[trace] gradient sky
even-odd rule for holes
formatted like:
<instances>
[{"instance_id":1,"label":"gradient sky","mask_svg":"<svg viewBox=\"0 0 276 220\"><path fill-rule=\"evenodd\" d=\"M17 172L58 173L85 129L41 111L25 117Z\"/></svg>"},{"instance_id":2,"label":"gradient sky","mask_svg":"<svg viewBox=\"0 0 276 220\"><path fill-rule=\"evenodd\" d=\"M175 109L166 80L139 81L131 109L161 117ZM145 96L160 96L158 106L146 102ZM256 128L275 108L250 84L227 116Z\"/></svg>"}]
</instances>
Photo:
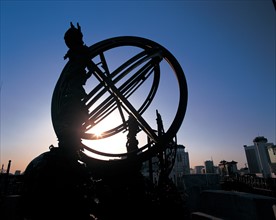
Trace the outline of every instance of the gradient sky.
<instances>
[{"instance_id":1,"label":"gradient sky","mask_svg":"<svg viewBox=\"0 0 276 220\"><path fill-rule=\"evenodd\" d=\"M64 43L63 37L71 21L75 24L79 22L82 28L85 43L89 46L104 39L119 36L138 36L150 39L164 46L175 56L182 67L187 79L189 94L186 116L177 135L179 144L183 144L189 154L191 167L203 164L205 160L213 160L216 166L221 160L238 161L238 167L244 167L246 160L243 145L252 145L255 136L265 136L271 143L276 143L275 112L276 95L275 86L275 38L276 28L275 10L271 0L239 1L235 0L205 1L85 1L1 1L1 146L0 162L7 168L8 161L12 159L11 172L18 170L24 171L27 165L33 158L46 151L51 144L57 146L57 139L52 126L51 117L51 98L57 80L66 62L62 59L68 48ZM170 108L160 110L164 115L169 114Z\"/></svg>"}]
</instances>

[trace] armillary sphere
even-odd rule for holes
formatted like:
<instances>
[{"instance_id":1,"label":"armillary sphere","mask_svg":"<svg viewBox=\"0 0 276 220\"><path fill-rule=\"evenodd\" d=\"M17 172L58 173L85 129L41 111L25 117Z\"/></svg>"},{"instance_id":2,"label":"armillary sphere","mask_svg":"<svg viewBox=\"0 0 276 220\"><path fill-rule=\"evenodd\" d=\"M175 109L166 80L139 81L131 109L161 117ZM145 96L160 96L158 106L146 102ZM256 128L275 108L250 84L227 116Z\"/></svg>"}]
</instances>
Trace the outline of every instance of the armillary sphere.
<instances>
[{"instance_id":1,"label":"armillary sphere","mask_svg":"<svg viewBox=\"0 0 276 220\"><path fill-rule=\"evenodd\" d=\"M89 64L86 70L92 71L92 75L87 81L84 87L87 95L82 101L88 110L88 116L82 123L82 132L81 136L85 154L92 160L103 160L107 161L122 160L128 159L130 154L140 160L145 160L166 148L176 135L181 125L185 115L188 95L186 79L183 71L177 59L165 48L159 44L151 40L145 38L133 36L123 36L106 39L89 47ZM52 120L54 129L58 137L60 132L60 110L62 107L62 98L64 93L68 87L68 80L66 75L71 67L70 60L65 66L57 83L53 94L52 105ZM126 150L125 144L128 139L119 135L127 135L129 128L130 116L137 124L137 148ZM162 116L164 124L164 130L161 134L157 132L157 126L155 117L157 110ZM96 133L96 129L102 126L101 134ZM105 142L103 141L114 138L113 141ZM96 145L102 141L104 146ZM118 135L119 139L114 137ZM173 100L176 104L172 104Z\"/></svg>"}]
</instances>

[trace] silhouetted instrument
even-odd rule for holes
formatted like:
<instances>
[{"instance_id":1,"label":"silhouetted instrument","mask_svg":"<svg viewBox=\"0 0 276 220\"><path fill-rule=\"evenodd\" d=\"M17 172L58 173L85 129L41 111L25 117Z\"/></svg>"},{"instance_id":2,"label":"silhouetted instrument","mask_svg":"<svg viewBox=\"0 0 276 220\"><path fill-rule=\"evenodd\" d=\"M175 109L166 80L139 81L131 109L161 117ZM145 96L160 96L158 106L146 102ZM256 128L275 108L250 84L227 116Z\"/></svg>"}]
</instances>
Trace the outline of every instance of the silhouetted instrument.
<instances>
[{"instance_id":1,"label":"silhouetted instrument","mask_svg":"<svg viewBox=\"0 0 276 220\"><path fill-rule=\"evenodd\" d=\"M159 44L151 40L139 37L131 36L125 36L121 37L116 37L101 41L89 47L89 57L90 61L87 70L90 75L95 76L88 79L86 84L88 91L84 102L89 111L89 116L87 120L83 121L83 127L82 140L96 141L110 137L125 132L128 128L128 117L131 116L137 121L139 129L139 133L144 133L147 137L147 142L131 151L115 153L111 150L117 147L115 142L110 148L110 152L92 148L94 144L89 145L83 144L84 148L95 155L99 155L103 158L106 157L110 159L122 160L127 160L129 154L135 155L138 160L145 160L166 148L176 135L181 125L185 115L187 104L187 87L185 75L180 65L176 59L169 51ZM155 112L152 108L149 114L151 104L155 105L154 99L158 92L159 85L162 80L167 83L167 87L164 92L169 96L173 89L177 89L178 94L171 94L171 99L177 99L176 106L166 107L165 111L175 112L170 125L167 123L168 129L161 134L156 131L156 121L151 120L152 124L144 115L148 115ZM62 97L68 87L66 72L72 68L69 61L64 68L58 81L55 88L52 101L52 120L55 131L58 137L59 131L58 121L62 106ZM108 121L110 128L103 131L100 136L92 132L94 128L101 125L104 120ZM110 116L117 113L116 120L117 124L111 123L115 120ZM169 79L173 78L175 85L165 81ZM91 160L100 160L96 157L91 157ZM165 96L159 100L166 102ZM170 105L170 103L162 103L166 105ZM157 109L162 113L163 109Z\"/></svg>"},{"instance_id":2,"label":"silhouetted instrument","mask_svg":"<svg viewBox=\"0 0 276 220\"><path fill-rule=\"evenodd\" d=\"M181 198L172 182L168 177L173 166L176 155L176 135L182 123L186 112L188 91L184 72L176 59L167 49L155 42L145 38L130 36L116 37L104 40L89 47L83 45L82 36L79 24L77 29L71 23L71 27L66 33L65 41L69 49L65 57L70 57L56 84L52 98L51 113L53 126L59 142L59 147L50 146L50 151L43 153L31 161L25 171L25 177L22 198L22 206L23 214L26 219L100 219L104 220L115 219L133 219L133 212L138 219L149 218L175 218L183 215ZM141 170L144 162L148 162L149 175L145 177ZM99 135L96 130L102 127L102 131ZM100 141L112 140L104 144Z\"/></svg>"}]
</instances>

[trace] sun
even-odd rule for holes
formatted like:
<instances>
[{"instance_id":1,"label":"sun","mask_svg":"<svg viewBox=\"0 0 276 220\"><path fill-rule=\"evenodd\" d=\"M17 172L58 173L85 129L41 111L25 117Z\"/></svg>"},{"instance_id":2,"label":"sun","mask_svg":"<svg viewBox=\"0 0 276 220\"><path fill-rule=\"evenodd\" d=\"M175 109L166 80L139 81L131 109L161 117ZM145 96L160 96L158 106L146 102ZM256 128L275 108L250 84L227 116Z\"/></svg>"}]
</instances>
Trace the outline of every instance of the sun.
<instances>
[{"instance_id":1,"label":"sun","mask_svg":"<svg viewBox=\"0 0 276 220\"><path fill-rule=\"evenodd\" d=\"M104 130L100 128L95 128L90 130L93 130L91 131L96 137L96 139L101 139L102 137L102 133L103 135Z\"/></svg>"},{"instance_id":2,"label":"sun","mask_svg":"<svg viewBox=\"0 0 276 220\"><path fill-rule=\"evenodd\" d=\"M127 143L128 139L127 136L129 132L127 128L113 135L107 136L106 133L111 129L115 128L119 126L123 123L122 119L119 114L114 113L109 115L106 119L101 121L97 124L87 131L87 133L93 134L94 138L90 140L88 139L82 139L82 143L88 147L99 152L114 154L123 154L127 153ZM106 160L115 159L119 159L119 156L115 158L106 156L98 155L87 150L84 152L89 156L99 159ZM142 132L137 133L138 147L145 145L147 141L147 136ZM124 118L128 118L126 113Z\"/></svg>"}]
</instances>

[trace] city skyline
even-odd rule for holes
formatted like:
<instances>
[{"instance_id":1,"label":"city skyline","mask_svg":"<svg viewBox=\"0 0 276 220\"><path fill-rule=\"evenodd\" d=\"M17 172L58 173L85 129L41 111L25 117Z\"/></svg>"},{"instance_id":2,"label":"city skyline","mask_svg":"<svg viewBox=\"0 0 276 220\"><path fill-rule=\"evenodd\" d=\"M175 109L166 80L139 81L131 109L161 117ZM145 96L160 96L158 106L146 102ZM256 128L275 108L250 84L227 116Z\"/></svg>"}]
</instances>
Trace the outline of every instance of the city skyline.
<instances>
[{"instance_id":1,"label":"city skyline","mask_svg":"<svg viewBox=\"0 0 276 220\"><path fill-rule=\"evenodd\" d=\"M236 160L240 169L247 162L243 146L252 144L254 137L263 136L270 142L276 144L275 93L275 9L271 0L264 1L116 1L44 1L40 2L28 1L1 1L1 119L0 162L6 167L10 159L12 162L11 171L19 170L23 172L29 162L40 154L48 150L50 145L58 146L51 120L51 98L57 80L66 62L62 59L68 49L64 43L63 36L72 21L75 25L78 21L82 28L85 43L89 46L102 40L117 36L138 36L147 38L159 43L169 50L182 66L188 85L188 100L187 111L181 127L177 134L177 143L185 146L190 158L190 166L200 165L212 158L216 165L222 160ZM164 119L175 109L165 106L160 112ZM169 91L173 90L169 83L167 87Z\"/></svg>"},{"instance_id":2,"label":"city skyline","mask_svg":"<svg viewBox=\"0 0 276 220\"><path fill-rule=\"evenodd\" d=\"M1 173L6 173L4 172L8 171L6 170L11 168L12 172L9 173L17 175L20 174L21 174L25 171L24 170L16 169L12 169L12 161L10 160L6 163L8 164L2 164ZM205 163L210 161L212 162L213 166L218 168L222 161L226 161L224 159L220 160L216 163L213 163L214 162L212 156L211 159L207 159L201 162L203 163L199 164L196 164L192 166L189 167L190 170L195 170L197 166L198 167L205 167ZM248 162L247 157L246 160L246 164L245 162L244 166L239 166L240 169L248 168ZM188 163L190 163L189 157L189 153L184 150L184 152L188 154L187 159L188 157ZM271 142L267 142L267 145L271 145L269 144L275 145L275 143ZM233 159L225 162L235 162L239 163ZM250 145L250 146L245 145L242 147L254 147L254 145ZM259 137L263 137L266 138L263 136L258 136L253 139L255 139ZM184 145L180 144L178 145L183 146L186 148ZM246 157L246 152L244 148L245 156ZM10 167L10 168L7 167L11 166Z\"/></svg>"}]
</instances>

